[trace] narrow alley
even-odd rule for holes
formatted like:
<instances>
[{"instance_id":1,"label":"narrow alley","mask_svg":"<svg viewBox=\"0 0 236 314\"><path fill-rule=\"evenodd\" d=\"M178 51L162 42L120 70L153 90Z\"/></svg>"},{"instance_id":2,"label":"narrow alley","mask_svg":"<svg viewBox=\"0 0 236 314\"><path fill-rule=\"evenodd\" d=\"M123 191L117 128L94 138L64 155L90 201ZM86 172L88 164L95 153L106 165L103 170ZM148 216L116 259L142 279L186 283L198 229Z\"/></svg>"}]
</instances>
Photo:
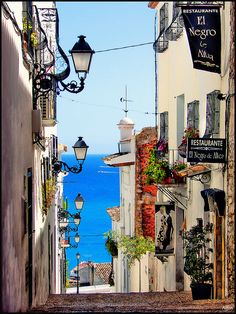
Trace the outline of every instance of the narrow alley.
<instances>
[{"instance_id":1,"label":"narrow alley","mask_svg":"<svg viewBox=\"0 0 236 314\"><path fill-rule=\"evenodd\" d=\"M100 293L58 294L50 295L45 305L34 308L29 311L29 313L68 313L72 312L77 313L99 312L110 313L114 312L123 313L177 313L235 313L234 299L227 299L221 300L217 299L211 300L192 300L191 293L189 292L145 292L143 293Z\"/></svg>"}]
</instances>

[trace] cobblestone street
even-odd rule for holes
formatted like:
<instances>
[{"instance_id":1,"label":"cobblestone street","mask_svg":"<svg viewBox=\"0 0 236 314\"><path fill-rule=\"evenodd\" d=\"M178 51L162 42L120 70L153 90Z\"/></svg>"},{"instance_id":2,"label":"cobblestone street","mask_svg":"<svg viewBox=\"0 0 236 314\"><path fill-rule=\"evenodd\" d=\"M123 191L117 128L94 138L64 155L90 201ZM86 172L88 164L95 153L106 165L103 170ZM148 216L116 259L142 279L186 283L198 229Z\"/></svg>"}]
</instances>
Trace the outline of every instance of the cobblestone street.
<instances>
[{"instance_id":1,"label":"cobblestone street","mask_svg":"<svg viewBox=\"0 0 236 314\"><path fill-rule=\"evenodd\" d=\"M32 309L29 313L50 313L66 313L70 312L75 313L102 312L111 313L113 312L124 313L134 312L139 313L222 313L234 313L235 305L233 299L217 300L192 300L191 293L187 292L147 292L145 293L104 293L84 294L86 293L76 294L50 295L50 296L45 305L40 306Z\"/></svg>"}]
</instances>

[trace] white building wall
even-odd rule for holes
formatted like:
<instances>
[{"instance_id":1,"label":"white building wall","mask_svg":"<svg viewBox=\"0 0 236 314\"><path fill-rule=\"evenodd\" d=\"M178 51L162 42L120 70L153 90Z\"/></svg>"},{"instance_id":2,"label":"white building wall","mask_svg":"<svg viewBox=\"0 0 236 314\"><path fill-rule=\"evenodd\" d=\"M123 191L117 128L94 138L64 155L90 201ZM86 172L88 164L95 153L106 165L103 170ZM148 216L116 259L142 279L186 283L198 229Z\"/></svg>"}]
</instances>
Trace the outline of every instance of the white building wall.
<instances>
[{"instance_id":1,"label":"white building wall","mask_svg":"<svg viewBox=\"0 0 236 314\"><path fill-rule=\"evenodd\" d=\"M177 140L177 96L184 95L184 115L185 129L187 121L187 104L195 100L199 100L199 124L200 138L204 135L206 124L206 95L215 90L220 90L222 94L227 93L228 85L229 45L229 31L230 21L229 16L230 2L224 2L224 8L221 8L222 63L222 74L215 73L194 69L185 28L180 38L175 41L169 41L169 45L166 51L157 54L157 70L158 76L157 80L158 108L158 113L168 111L168 133L168 141L169 149L177 149L178 145ZM206 188L217 188L225 190L225 179L222 173L222 168L223 164L211 164L211 181L207 186L197 181L187 179L187 184L184 193L187 204L187 209L185 209L186 224L188 229L192 226L196 224L196 218L204 218L204 202L202 197L200 191ZM158 290L175 290L175 256L168 257L168 261L164 264L158 261ZM225 139L225 111L226 107L225 102L220 102L220 137ZM168 2L169 10L169 21L171 21L172 6L174 2ZM158 195L159 201L169 201L166 197L162 195ZM184 289L189 291L189 281L185 279ZM159 10L165 2L160 1L155 9Z\"/></svg>"}]
</instances>

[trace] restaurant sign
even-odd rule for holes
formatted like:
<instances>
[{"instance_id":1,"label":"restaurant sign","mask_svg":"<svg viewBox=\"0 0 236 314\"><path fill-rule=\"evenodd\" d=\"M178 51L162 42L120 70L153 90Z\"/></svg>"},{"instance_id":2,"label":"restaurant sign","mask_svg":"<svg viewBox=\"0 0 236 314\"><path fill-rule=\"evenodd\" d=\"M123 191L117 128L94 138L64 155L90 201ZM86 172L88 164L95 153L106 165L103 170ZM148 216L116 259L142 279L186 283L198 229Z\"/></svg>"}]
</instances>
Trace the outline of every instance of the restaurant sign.
<instances>
[{"instance_id":1,"label":"restaurant sign","mask_svg":"<svg viewBox=\"0 0 236 314\"><path fill-rule=\"evenodd\" d=\"M226 141L225 139L215 138L188 138L187 147L187 161L190 162L198 162L219 163L224 163L225 161L226 147Z\"/></svg>"},{"instance_id":2,"label":"restaurant sign","mask_svg":"<svg viewBox=\"0 0 236 314\"><path fill-rule=\"evenodd\" d=\"M182 13L185 27L189 43L194 68L198 69L217 73L221 73L221 36L220 13L220 8L216 6L188 6L182 8Z\"/></svg>"}]
</instances>

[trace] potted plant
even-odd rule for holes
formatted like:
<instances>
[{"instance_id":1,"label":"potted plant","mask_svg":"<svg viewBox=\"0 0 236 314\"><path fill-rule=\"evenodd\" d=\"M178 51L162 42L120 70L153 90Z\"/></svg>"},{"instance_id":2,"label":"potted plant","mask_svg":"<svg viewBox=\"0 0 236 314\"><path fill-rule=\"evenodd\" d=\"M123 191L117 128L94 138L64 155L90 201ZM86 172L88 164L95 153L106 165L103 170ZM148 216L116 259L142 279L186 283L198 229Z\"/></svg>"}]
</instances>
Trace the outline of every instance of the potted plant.
<instances>
[{"instance_id":1,"label":"potted plant","mask_svg":"<svg viewBox=\"0 0 236 314\"><path fill-rule=\"evenodd\" d=\"M186 167L187 169L187 163L180 161L175 161L173 165L172 164L171 168L173 179L177 182L183 182L184 178L179 175L178 172L185 169Z\"/></svg>"},{"instance_id":2,"label":"potted plant","mask_svg":"<svg viewBox=\"0 0 236 314\"><path fill-rule=\"evenodd\" d=\"M118 249L117 242L113 239L111 234L109 232L107 235L107 239L105 243L106 248L109 253L110 253L112 257L114 257L118 256Z\"/></svg>"},{"instance_id":3,"label":"potted plant","mask_svg":"<svg viewBox=\"0 0 236 314\"><path fill-rule=\"evenodd\" d=\"M182 143L179 145L178 150L180 156L184 158L186 158L187 144L187 139L190 138L199 138L199 130L195 128L189 127L184 130L184 134L182 138Z\"/></svg>"},{"instance_id":4,"label":"potted plant","mask_svg":"<svg viewBox=\"0 0 236 314\"><path fill-rule=\"evenodd\" d=\"M24 16L22 21L23 23L23 36L24 46L26 50L27 48L29 35L30 37L30 42L33 47L36 47L38 44L39 43L36 32L34 31L33 30L32 24L30 20L25 17Z\"/></svg>"},{"instance_id":5,"label":"potted plant","mask_svg":"<svg viewBox=\"0 0 236 314\"><path fill-rule=\"evenodd\" d=\"M146 181L149 184L167 183L171 183L171 171L167 160L163 159L158 159L156 156L156 148L149 150L150 155L149 156L148 164L145 170L144 169L144 173L147 177ZM166 180L170 179L169 180L169 181Z\"/></svg>"},{"instance_id":6,"label":"potted plant","mask_svg":"<svg viewBox=\"0 0 236 314\"><path fill-rule=\"evenodd\" d=\"M198 219L198 224L194 226L188 231L183 231L183 240L185 252L184 261L184 272L190 276L191 282L190 286L192 291L192 298L196 300L197 299L210 299L212 294L212 283L213 277L212 275L213 263L210 262L210 255L213 251L213 249L209 247L211 240L210 235L213 230L213 223L208 223L204 228L202 225L202 219Z\"/></svg>"}]
</instances>

